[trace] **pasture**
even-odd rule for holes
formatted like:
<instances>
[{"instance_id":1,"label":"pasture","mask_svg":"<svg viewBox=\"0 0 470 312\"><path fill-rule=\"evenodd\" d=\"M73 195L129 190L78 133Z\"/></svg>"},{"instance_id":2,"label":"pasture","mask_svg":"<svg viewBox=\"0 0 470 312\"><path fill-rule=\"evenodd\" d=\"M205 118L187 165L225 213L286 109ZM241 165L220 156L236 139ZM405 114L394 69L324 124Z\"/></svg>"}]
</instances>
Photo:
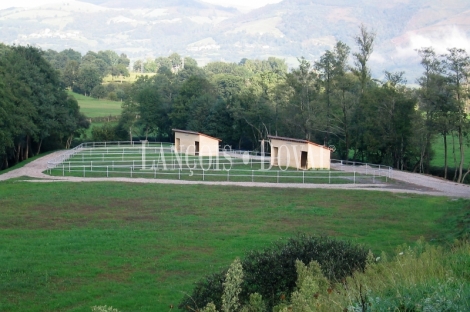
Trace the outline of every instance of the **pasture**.
<instances>
[{"instance_id":1,"label":"pasture","mask_svg":"<svg viewBox=\"0 0 470 312\"><path fill-rule=\"evenodd\" d=\"M73 96L77 100L80 107L80 111L86 116L91 118L96 117L101 117L116 116L121 115L122 107L121 108L122 103L118 101L101 100L87 96L85 96L69 91L67 91L69 95Z\"/></svg>"},{"instance_id":2,"label":"pasture","mask_svg":"<svg viewBox=\"0 0 470 312\"><path fill-rule=\"evenodd\" d=\"M252 188L219 186L106 183L32 183L13 180L0 183L0 280L0 311L89 311L92 305L111 305L121 311L167 311L192 289L194 282L209 273L226 266L249 250L263 247L280 238L290 237L300 232L310 234L329 235L363 244L377 253L381 251L392 252L401 244L413 242L422 235L428 241L444 243L452 240L459 218L470 210L469 200L451 200L447 198L360 191Z\"/></svg>"},{"instance_id":3,"label":"pasture","mask_svg":"<svg viewBox=\"0 0 470 312\"><path fill-rule=\"evenodd\" d=\"M459 167L460 155L458 140L458 137L451 138L453 137L450 135L447 136L448 154L448 164L449 168ZM445 163L444 145L444 141L442 135L436 137L434 142L432 148L434 152L434 156L431 162L431 166L436 167L444 167ZM470 161L470 142L465 145L465 156L466 162L464 166L466 169ZM455 152L456 162L454 162L453 146L452 142L455 141Z\"/></svg>"}]
</instances>

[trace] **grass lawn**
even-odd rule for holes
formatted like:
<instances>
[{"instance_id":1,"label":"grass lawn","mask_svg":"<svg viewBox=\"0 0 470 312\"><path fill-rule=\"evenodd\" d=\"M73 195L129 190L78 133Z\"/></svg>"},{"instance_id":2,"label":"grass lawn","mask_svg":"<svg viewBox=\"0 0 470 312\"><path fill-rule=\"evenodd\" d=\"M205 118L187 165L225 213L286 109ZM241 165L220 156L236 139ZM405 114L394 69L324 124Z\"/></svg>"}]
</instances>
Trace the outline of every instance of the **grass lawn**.
<instances>
[{"instance_id":1,"label":"grass lawn","mask_svg":"<svg viewBox=\"0 0 470 312\"><path fill-rule=\"evenodd\" d=\"M91 117L106 117L111 115L113 116L117 116L121 114L122 109L121 107L122 103L118 101L101 100L90 97L86 97L82 95L69 91L67 91L69 95L71 95L77 100L80 107L80 111L86 115L84 116Z\"/></svg>"},{"instance_id":2,"label":"grass lawn","mask_svg":"<svg viewBox=\"0 0 470 312\"><path fill-rule=\"evenodd\" d=\"M398 245L415 241L419 236L438 241L451 239L458 217L470 209L470 201L437 197L358 191L250 188L194 185L170 185L107 183L29 183L13 180L0 183L0 311L89 311L92 305L110 305L122 311L168 311L171 304L176 305L201 277L231 263L235 257L242 257L246 251L263 247L280 238L290 237L300 232L329 235L363 244L375 251L393 252Z\"/></svg>"},{"instance_id":3,"label":"grass lawn","mask_svg":"<svg viewBox=\"0 0 470 312\"><path fill-rule=\"evenodd\" d=\"M434 156L431 162L431 166L436 167L444 167L445 162L444 145L444 141L442 135L441 136L437 136L432 147L434 152ZM452 141L452 136L448 134L447 138L448 152L448 166L453 168L454 167L458 167L459 165L460 152L459 148L458 137L454 137L455 144L455 148L457 163L455 166L454 159ZM465 147L465 162L464 167L467 168L470 161L470 145L466 144Z\"/></svg>"}]
</instances>

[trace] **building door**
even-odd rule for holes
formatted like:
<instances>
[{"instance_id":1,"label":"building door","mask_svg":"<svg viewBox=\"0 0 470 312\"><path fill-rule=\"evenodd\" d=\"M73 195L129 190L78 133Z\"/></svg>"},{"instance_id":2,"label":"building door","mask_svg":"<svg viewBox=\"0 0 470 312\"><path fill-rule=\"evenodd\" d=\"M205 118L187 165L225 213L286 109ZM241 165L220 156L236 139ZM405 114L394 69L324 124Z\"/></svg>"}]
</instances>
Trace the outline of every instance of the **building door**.
<instances>
[{"instance_id":1,"label":"building door","mask_svg":"<svg viewBox=\"0 0 470 312\"><path fill-rule=\"evenodd\" d=\"M199 142L197 141L195 141L195 155L199 155Z\"/></svg>"},{"instance_id":2,"label":"building door","mask_svg":"<svg viewBox=\"0 0 470 312\"><path fill-rule=\"evenodd\" d=\"M175 152L177 153L181 152L180 149L180 138L176 138L175 141Z\"/></svg>"},{"instance_id":3,"label":"building door","mask_svg":"<svg viewBox=\"0 0 470 312\"><path fill-rule=\"evenodd\" d=\"M301 169L308 169L308 152L306 152L302 151L301 154Z\"/></svg>"},{"instance_id":4,"label":"building door","mask_svg":"<svg viewBox=\"0 0 470 312\"><path fill-rule=\"evenodd\" d=\"M278 166L278 158L279 148L277 147L273 147L273 156L272 154L273 160L273 166Z\"/></svg>"}]
</instances>

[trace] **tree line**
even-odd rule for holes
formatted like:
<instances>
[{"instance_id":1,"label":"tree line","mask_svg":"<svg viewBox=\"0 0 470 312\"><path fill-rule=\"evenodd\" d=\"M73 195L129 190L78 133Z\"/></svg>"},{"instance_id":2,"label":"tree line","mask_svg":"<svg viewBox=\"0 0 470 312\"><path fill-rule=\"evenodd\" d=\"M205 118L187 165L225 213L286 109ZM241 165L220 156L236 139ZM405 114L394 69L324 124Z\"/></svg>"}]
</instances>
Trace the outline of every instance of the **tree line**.
<instances>
[{"instance_id":1,"label":"tree line","mask_svg":"<svg viewBox=\"0 0 470 312\"><path fill-rule=\"evenodd\" d=\"M44 57L60 75L60 80L63 86L77 93L98 98L108 98L112 100L124 99L126 91L125 87L117 87L113 85L103 86L103 78L109 75L113 77L125 77L129 76L129 71L130 59L123 53L119 55L115 52L110 50L94 52L89 50L84 56L79 52L72 49L67 49L60 52L52 50L48 50L44 52Z\"/></svg>"},{"instance_id":2,"label":"tree line","mask_svg":"<svg viewBox=\"0 0 470 312\"><path fill-rule=\"evenodd\" d=\"M136 137L153 137L158 140L171 140L173 128L199 131L222 139L224 144L240 149L259 149L260 141L271 135L276 135L310 140L328 146L335 146L335 157L392 166L399 169L430 173L433 154L432 144L438 136L443 136L445 156L444 176L460 182L469 177L470 165L465 159L465 145L469 144L470 123L468 117L468 77L470 60L466 50L451 48L445 55L439 55L430 47L419 49L423 71L418 81L419 88L409 88L404 72L384 72L384 80L373 79L369 60L374 48L375 34L362 26L355 38L356 46L352 49L339 40L332 49L325 51L317 61L311 62L302 57L297 67L289 70L284 60L274 57L263 60L242 59L239 63L212 62L200 68L194 59L173 53L167 57L134 62L134 69L156 74L140 76L134 84L120 84L117 90L112 84L102 84L104 75L125 75L130 62L126 55L109 51L89 52L83 56L78 52L71 50L42 52L29 47L3 47L3 66L14 66L5 58L8 53L18 54L23 49L42 55L49 61L47 65L60 91L67 88L86 95L111 93L123 102L123 111L118 123L93 128L93 140L127 140ZM27 136L22 142L33 139L42 143L36 134ZM16 144L14 160L19 160L24 149L19 152ZM30 80L16 77L22 83ZM7 93L13 90L2 88L2 92ZM11 75L19 75L14 70L10 70Z\"/></svg>"},{"instance_id":3,"label":"tree line","mask_svg":"<svg viewBox=\"0 0 470 312\"><path fill-rule=\"evenodd\" d=\"M469 171L465 162L465 144L469 144L469 131L470 125L465 106L468 101L468 90L469 57L465 50L451 48L446 55L439 55L430 47L417 51L422 59L423 73L418 82L419 88L408 88L404 72L384 72L385 79L380 81L372 77L369 62L374 46L375 34L362 26L355 39L356 45L354 50L340 41L313 63L304 58L300 58L298 67L288 71L284 61L273 57L262 61L245 59L238 63L212 62L201 68L192 60L185 63L180 58L173 64L170 57L167 65L158 64L157 75L140 77L129 91L128 98L123 104L123 113L117 126L108 125L94 129L95 138L103 140L122 139L134 136L155 136L159 139L171 139L173 128L198 131L220 138L226 144L239 149L259 149L259 140L266 139L268 134L305 139L336 148L336 157L392 166L398 169L429 173L431 167L430 162L433 156L432 144L437 136L443 135L446 154L445 172L448 177L448 151L451 146L453 156L454 180L462 183ZM458 139L452 143L446 142L449 135Z\"/></svg>"},{"instance_id":4,"label":"tree line","mask_svg":"<svg viewBox=\"0 0 470 312\"><path fill-rule=\"evenodd\" d=\"M68 96L61 84L58 72L53 69L49 62L44 59L43 52L34 47L10 46L0 44L0 169L6 168L39 153L45 149L69 148L75 135L80 135L81 131L89 126L85 116L80 113L77 101L72 97Z\"/></svg>"}]
</instances>

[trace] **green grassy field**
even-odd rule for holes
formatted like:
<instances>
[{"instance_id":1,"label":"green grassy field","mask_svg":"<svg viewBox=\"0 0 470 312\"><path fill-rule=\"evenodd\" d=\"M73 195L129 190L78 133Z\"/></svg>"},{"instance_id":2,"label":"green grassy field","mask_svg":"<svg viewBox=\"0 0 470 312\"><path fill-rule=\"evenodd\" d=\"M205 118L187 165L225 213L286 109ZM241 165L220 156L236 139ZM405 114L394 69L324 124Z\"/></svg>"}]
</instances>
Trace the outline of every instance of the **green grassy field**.
<instances>
[{"instance_id":1,"label":"green grassy field","mask_svg":"<svg viewBox=\"0 0 470 312\"><path fill-rule=\"evenodd\" d=\"M235 257L242 257L246 251L263 247L282 237L290 237L300 232L335 236L368 246L375 252L391 252L399 245L414 241L422 235L428 240L442 242L452 239L458 217L470 209L470 201L412 195L358 191L252 188L192 185L166 185L111 183L31 183L16 181L0 182L0 284L0 311L89 311L92 305L110 305L122 311L168 311L171 304L176 305L185 293L191 291L193 283L205 275L231 263Z\"/></svg>"},{"instance_id":2,"label":"green grassy field","mask_svg":"<svg viewBox=\"0 0 470 312\"><path fill-rule=\"evenodd\" d=\"M66 91L71 95L77 100L80 107L80 111L88 117L98 117L117 116L121 114L122 109L121 107L122 103L118 101L101 100L90 97L86 97L82 95L70 91Z\"/></svg>"},{"instance_id":3,"label":"green grassy field","mask_svg":"<svg viewBox=\"0 0 470 312\"><path fill-rule=\"evenodd\" d=\"M431 166L436 167L444 167L445 162L444 145L444 141L442 135L436 138L432 146L434 152L434 156L431 162ZM457 161L457 165L455 165L454 160L452 140L452 136L448 134L447 138L448 152L448 167L454 167L458 166L460 154L458 141L458 137L454 136L456 157ZM470 144L465 144L465 156L466 162L465 167L470 163Z\"/></svg>"}]
</instances>

